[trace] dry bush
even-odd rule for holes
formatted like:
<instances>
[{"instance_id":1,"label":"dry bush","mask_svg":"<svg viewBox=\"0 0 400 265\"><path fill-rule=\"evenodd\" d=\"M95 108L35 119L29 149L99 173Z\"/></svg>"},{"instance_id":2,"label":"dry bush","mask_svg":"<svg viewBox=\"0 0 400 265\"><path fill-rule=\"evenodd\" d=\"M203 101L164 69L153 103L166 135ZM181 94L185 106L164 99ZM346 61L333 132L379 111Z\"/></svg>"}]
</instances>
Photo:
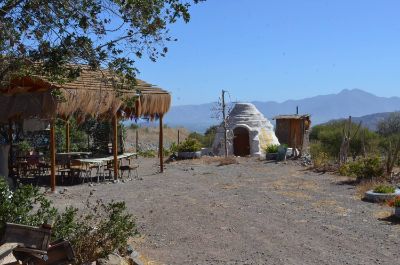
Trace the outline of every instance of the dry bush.
<instances>
[{"instance_id":1,"label":"dry bush","mask_svg":"<svg viewBox=\"0 0 400 265\"><path fill-rule=\"evenodd\" d=\"M223 157L225 158L220 158L218 166L222 166L234 164L239 164L239 163L235 157Z\"/></svg>"}]
</instances>

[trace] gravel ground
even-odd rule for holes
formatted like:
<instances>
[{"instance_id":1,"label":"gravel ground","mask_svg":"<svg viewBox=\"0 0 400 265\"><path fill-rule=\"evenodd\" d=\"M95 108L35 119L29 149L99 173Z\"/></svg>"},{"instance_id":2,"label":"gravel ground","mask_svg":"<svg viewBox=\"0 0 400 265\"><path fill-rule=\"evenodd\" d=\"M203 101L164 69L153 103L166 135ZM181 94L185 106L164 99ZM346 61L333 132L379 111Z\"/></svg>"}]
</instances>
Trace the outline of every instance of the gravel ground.
<instances>
[{"instance_id":1,"label":"gravel ground","mask_svg":"<svg viewBox=\"0 0 400 265\"><path fill-rule=\"evenodd\" d=\"M52 199L58 207L72 205L82 208L91 190L93 199L101 198L105 200L125 200L128 208L137 218L141 238L135 240L137 250L153 262L148 264L392 264L400 264L400 225L388 217L393 209L385 206L364 202L357 198L354 186L342 184L337 176L325 174L319 174L307 171L293 163L284 164L268 163L251 158L239 158L239 164L219 166L208 159L176 162L166 165L165 173L157 174L156 159L139 159L141 179L118 184L100 184L90 188L87 184L69 187L67 193L52 195Z\"/></svg>"}]
</instances>

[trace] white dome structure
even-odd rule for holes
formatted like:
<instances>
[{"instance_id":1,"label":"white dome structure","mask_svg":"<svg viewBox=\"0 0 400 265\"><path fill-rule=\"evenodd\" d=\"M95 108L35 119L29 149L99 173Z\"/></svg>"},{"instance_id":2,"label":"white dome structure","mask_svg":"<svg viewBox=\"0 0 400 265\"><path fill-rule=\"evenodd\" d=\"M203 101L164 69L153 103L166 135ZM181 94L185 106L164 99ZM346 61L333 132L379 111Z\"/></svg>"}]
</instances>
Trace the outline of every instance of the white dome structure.
<instances>
[{"instance_id":1,"label":"white dome structure","mask_svg":"<svg viewBox=\"0 0 400 265\"><path fill-rule=\"evenodd\" d=\"M279 142L275 134L273 126L253 104L249 103L236 103L229 115L227 119L227 143L228 155L243 156L263 156L265 153L265 148L270 145L278 145ZM220 156L224 155L224 133L223 124L217 129L217 133L213 145L213 154Z\"/></svg>"}]
</instances>

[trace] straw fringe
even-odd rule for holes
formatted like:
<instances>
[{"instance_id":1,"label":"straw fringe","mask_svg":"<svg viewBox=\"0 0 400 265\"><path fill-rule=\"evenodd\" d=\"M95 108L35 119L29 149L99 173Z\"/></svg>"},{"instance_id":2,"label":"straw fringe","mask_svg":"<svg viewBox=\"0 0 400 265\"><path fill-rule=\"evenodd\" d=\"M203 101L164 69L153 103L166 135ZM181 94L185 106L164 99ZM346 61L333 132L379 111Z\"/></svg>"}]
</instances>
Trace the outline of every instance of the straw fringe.
<instances>
[{"instance_id":1,"label":"straw fringe","mask_svg":"<svg viewBox=\"0 0 400 265\"><path fill-rule=\"evenodd\" d=\"M126 118L131 118L148 117L152 118L162 116L169 110L171 103L171 95L166 91L155 87L141 80L138 80L134 90L115 90L110 83L109 78L105 78L104 71L94 71L84 70L78 79L63 85L54 84L38 77L26 77L15 79L7 90L0 91L0 122L6 122L10 119L19 118L34 118L51 119L58 116L66 119L74 115L82 121L88 116L104 119L108 119L117 114ZM128 99L136 99L137 99L132 106L126 103ZM57 92L60 98L56 99L53 92Z\"/></svg>"}]
</instances>

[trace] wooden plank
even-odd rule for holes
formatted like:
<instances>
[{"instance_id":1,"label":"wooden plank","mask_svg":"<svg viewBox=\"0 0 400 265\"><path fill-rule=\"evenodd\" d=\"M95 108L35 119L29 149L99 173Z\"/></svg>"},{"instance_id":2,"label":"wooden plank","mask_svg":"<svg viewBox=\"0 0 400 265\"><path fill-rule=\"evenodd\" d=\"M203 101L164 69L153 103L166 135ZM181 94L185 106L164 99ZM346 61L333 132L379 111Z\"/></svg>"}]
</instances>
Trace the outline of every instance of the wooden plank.
<instances>
[{"instance_id":1,"label":"wooden plank","mask_svg":"<svg viewBox=\"0 0 400 265\"><path fill-rule=\"evenodd\" d=\"M50 156L51 172L50 176L51 186L51 191L54 192L55 192L56 188L56 177L55 173L56 161L56 156L55 137L55 122L53 118L50 122Z\"/></svg>"},{"instance_id":2,"label":"wooden plank","mask_svg":"<svg viewBox=\"0 0 400 265\"><path fill-rule=\"evenodd\" d=\"M46 261L39 259L35 260L35 265L58 265L71 264L75 257L71 244L67 241L62 241L58 242L52 242L50 247L47 252L48 260Z\"/></svg>"},{"instance_id":3,"label":"wooden plank","mask_svg":"<svg viewBox=\"0 0 400 265\"><path fill-rule=\"evenodd\" d=\"M160 166L160 172L163 173L164 171L164 165L163 158L164 160L163 153L163 117L164 116L160 115L159 120L159 148Z\"/></svg>"},{"instance_id":4,"label":"wooden plank","mask_svg":"<svg viewBox=\"0 0 400 265\"><path fill-rule=\"evenodd\" d=\"M70 123L68 119L66 122L65 134L66 138L66 152L69 153L70 151Z\"/></svg>"},{"instance_id":5,"label":"wooden plank","mask_svg":"<svg viewBox=\"0 0 400 265\"><path fill-rule=\"evenodd\" d=\"M7 222L4 234L1 241L1 244L8 243L17 243L21 246L25 247L39 250L46 251L50 242L51 230L46 228L40 228L23 225L8 223Z\"/></svg>"},{"instance_id":6,"label":"wooden plank","mask_svg":"<svg viewBox=\"0 0 400 265\"><path fill-rule=\"evenodd\" d=\"M114 169L114 179L117 180L118 178L118 119L116 114L113 118L112 122L113 124L113 151Z\"/></svg>"}]
</instances>

